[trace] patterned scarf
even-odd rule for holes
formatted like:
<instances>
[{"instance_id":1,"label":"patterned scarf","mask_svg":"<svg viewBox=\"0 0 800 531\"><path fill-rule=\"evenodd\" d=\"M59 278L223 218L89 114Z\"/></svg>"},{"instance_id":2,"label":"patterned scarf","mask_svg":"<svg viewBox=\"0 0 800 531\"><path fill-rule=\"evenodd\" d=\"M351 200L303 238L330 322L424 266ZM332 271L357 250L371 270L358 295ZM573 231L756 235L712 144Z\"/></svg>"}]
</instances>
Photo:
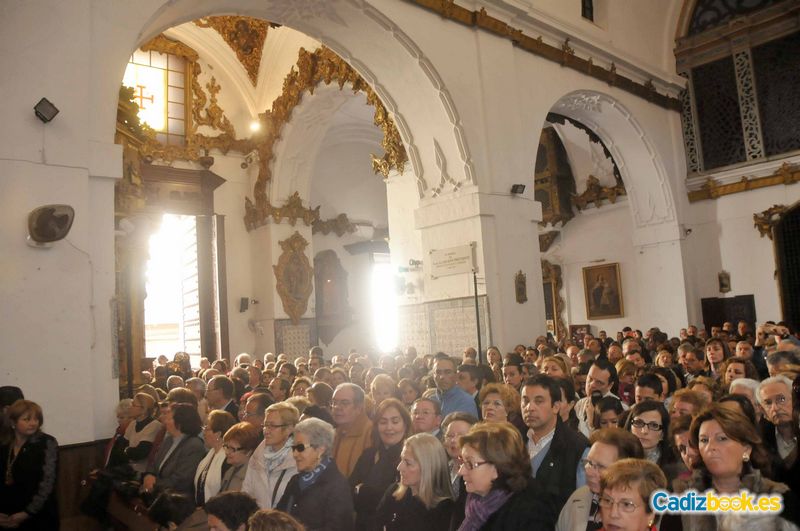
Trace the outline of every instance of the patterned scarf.
<instances>
[{"instance_id":1,"label":"patterned scarf","mask_svg":"<svg viewBox=\"0 0 800 531\"><path fill-rule=\"evenodd\" d=\"M477 531L483 526L492 514L493 514L511 497L512 493L508 491L498 489L494 489L485 496L481 496L471 493L467 495L465 510L465 517L458 531Z\"/></svg>"},{"instance_id":2,"label":"patterned scarf","mask_svg":"<svg viewBox=\"0 0 800 531\"><path fill-rule=\"evenodd\" d=\"M313 469L311 471L305 472L299 475L299 487L302 492L314 484L333 461L329 456L322 459L318 465Z\"/></svg>"},{"instance_id":3,"label":"patterned scarf","mask_svg":"<svg viewBox=\"0 0 800 531\"><path fill-rule=\"evenodd\" d=\"M275 451L271 450L269 446L265 445L263 456L265 466L265 470L270 471L274 470L279 465L283 462L287 455L292 453L291 447L293 444L293 437L290 436L285 443L283 447Z\"/></svg>"}]
</instances>

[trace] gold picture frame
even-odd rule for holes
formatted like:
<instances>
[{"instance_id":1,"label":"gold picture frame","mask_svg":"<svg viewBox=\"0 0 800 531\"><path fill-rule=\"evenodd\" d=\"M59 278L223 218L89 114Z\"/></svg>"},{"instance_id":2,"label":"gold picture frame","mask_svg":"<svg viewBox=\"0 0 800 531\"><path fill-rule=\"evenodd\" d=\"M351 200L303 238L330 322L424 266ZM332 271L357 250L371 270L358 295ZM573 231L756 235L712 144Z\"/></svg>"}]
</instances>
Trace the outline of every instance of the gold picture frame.
<instances>
[{"instance_id":1,"label":"gold picture frame","mask_svg":"<svg viewBox=\"0 0 800 531\"><path fill-rule=\"evenodd\" d=\"M590 320L615 318L624 317L624 307L619 263L612 263L583 268L583 276L587 318Z\"/></svg>"}]
</instances>

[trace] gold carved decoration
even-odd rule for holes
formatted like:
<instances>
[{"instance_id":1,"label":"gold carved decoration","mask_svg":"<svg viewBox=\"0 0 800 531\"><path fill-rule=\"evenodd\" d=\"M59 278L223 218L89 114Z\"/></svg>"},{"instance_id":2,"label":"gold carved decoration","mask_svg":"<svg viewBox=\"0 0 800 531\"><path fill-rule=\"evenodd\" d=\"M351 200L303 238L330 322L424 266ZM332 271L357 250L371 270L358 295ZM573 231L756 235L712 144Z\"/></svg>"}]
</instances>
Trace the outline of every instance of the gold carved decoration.
<instances>
[{"instance_id":1,"label":"gold carved decoration","mask_svg":"<svg viewBox=\"0 0 800 531\"><path fill-rule=\"evenodd\" d=\"M567 40L559 46L544 43L541 35L535 38L524 34L522 30L513 27L495 17L488 15L484 8L474 12L457 4L452 0L407 0L412 3L435 12L443 18L471 27L480 29L509 40L517 47L525 51L572 69L621 89L669 110L680 112L682 108L680 99L663 94L651 89L646 83L637 82L630 78L617 74L614 62L606 69L598 66L590 59L585 59L577 56Z\"/></svg>"},{"instance_id":2,"label":"gold carved decoration","mask_svg":"<svg viewBox=\"0 0 800 531\"><path fill-rule=\"evenodd\" d=\"M761 237L768 236L771 241L773 238L773 228L778 224L789 209L789 207L782 205L775 205L760 213L753 214L754 223L754 227L758 229Z\"/></svg>"},{"instance_id":3,"label":"gold carved decoration","mask_svg":"<svg viewBox=\"0 0 800 531\"><path fill-rule=\"evenodd\" d=\"M319 212L320 206L313 208L303 206L302 201L299 195L299 192L295 192L290 196L282 207L276 207L268 204L265 211L267 216L271 217L275 223L281 223L284 219L288 219L289 223L294 226L298 220L302 220L306 226L312 225L319 220ZM248 208L253 208L252 204L247 197L246 202Z\"/></svg>"},{"instance_id":4,"label":"gold carved decoration","mask_svg":"<svg viewBox=\"0 0 800 531\"><path fill-rule=\"evenodd\" d=\"M547 252L556 238L559 234L559 231L549 231L544 233L540 233L538 237L539 240L540 252L543 253Z\"/></svg>"},{"instance_id":5,"label":"gold carved decoration","mask_svg":"<svg viewBox=\"0 0 800 531\"><path fill-rule=\"evenodd\" d=\"M515 284L515 292L516 302L520 304L526 303L528 299L527 295L526 274L520 270L516 273L514 282Z\"/></svg>"},{"instance_id":6,"label":"gold carved decoration","mask_svg":"<svg viewBox=\"0 0 800 531\"><path fill-rule=\"evenodd\" d=\"M170 39L161 34L141 46L141 50L172 54L183 58L187 64L187 76L191 90L191 120L186 121L185 145L165 145L157 140L155 131L144 125L146 139L140 150L142 157L149 161L157 159L170 163L176 160L200 161L212 149L218 149L225 154L231 150L246 153L252 151L255 145L251 140L243 140L237 139L232 125L217 102L217 95L221 89L214 77L205 85L211 96L207 97L199 81L202 70L198 62L198 55L196 51L181 42ZM219 136L209 136L198 133L198 126L206 126L222 132Z\"/></svg>"},{"instance_id":7,"label":"gold carved decoration","mask_svg":"<svg viewBox=\"0 0 800 531\"><path fill-rule=\"evenodd\" d=\"M279 258L277 264L273 268L276 278L276 289L281 298L284 310L291 319L292 324L297 325L301 317L307 310L308 300L313 289L313 269L304 253L308 243L299 232L295 232L290 238L279 242L283 252Z\"/></svg>"},{"instance_id":8,"label":"gold carved decoration","mask_svg":"<svg viewBox=\"0 0 800 531\"><path fill-rule=\"evenodd\" d=\"M562 315L565 309L565 301L561 296L561 292L563 288L563 283L561 266L552 264L546 260L541 260L543 287L545 291L545 301L551 303L549 309L553 318L553 335L558 338L566 337L567 331Z\"/></svg>"},{"instance_id":9,"label":"gold carved decoration","mask_svg":"<svg viewBox=\"0 0 800 531\"><path fill-rule=\"evenodd\" d=\"M601 205L602 200L608 200L611 204L615 203L618 196L626 194L625 187L618 185L611 187L605 187L601 186L598 179L592 175L588 176L586 190L580 194L573 197L572 201L578 210L584 210L592 202L598 209Z\"/></svg>"},{"instance_id":10,"label":"gold carved decoration","mask_svg":"<svg viewBox=\"0 0 800 531\"><path fill-rule=\"evenodd\" d=\"M254 18L237 16L212 16L193 21L195 25L204 28L211 28L217 31L234 52L247 73L253 86L257 85L258 75L264 46L270 22Z\"/></svg>"},{"instance_id":11,"label":"gold carved decoration","mask_svg":"<svg viewBox=\"0 0 800 531\"><path fill-rule=\"evenodd\" d=\"M357 229L356 225L350 221L345 213L343 213L334 218L327 220L317 220L312 223L312 234L321 233L327 236L330 232L334 232L337 236L341 237L346 233L354 233Z\"/></svg>"},{"instance_id":12,"label":"gold carved decoration","mask_svg":"<svg viewBox=\"0 0 800 531\"><path fill-rule=\"evenodd\" d=\"M373 170L387 177L391 169L395 168L402 174L407 157L398 132L394 123L375 92L352 67L328 48L322 47L311 53L301 47L299 51L297 64L284 79L282 94L273 101L272 108L260 115L262 136L258 141L259 167L259 174L254 187L255 202L246 197L245 224L248 230L252 230L266 223L271 206L266 192L267 184L271 179L271 164L274 154L274 147L284 125L290 120L293 110L300 102L305 93L312 93L320 83L330 84L336 81L341 91L345 84L350 84L353 93L364 92L367 98L367 103L375 107L374 123L382 129L384 136L381 144L385 151L385 155L381 159L373 155Z\"/></svg>"},{"instance_id":13,"label":"gold carved decoration","mask_svg":"<svg viewBox=\"0 0 800 531\"><path fill-rule=\"evenodd\" d=\"M744 176L737 182L726 184L719 184L714 180L710 178L704 183L700 190L688 191L688 197L690 202L694 202L707 199L714 199L723 196L776 185L788 185L800 181L800 164L790 164L787 162L782 165L772 174L767 176L755 178L749 178Z\"/></svg>"}]
</instances>

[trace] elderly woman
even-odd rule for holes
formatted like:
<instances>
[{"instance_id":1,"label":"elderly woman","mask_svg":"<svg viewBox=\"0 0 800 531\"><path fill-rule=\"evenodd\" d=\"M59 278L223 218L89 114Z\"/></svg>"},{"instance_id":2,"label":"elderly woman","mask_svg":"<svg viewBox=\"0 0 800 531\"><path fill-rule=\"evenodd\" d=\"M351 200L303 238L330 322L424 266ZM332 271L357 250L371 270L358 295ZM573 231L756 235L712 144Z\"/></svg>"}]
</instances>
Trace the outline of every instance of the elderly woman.
<instances>
[{"instance_id":1,"label":"elderly woman","mask_svg":"<svg viewBox=\"0 0 800 531\"><path fill-rule=\"evenodd\" d=\"M339 471L331 456L335 432L331 425L319 419L309 418L298 423L294 431L294 443L292 449L298 472L290 481L276 508L286 512L301 522L307 530L348 531L353 529L353 504L348 481Z\"/></svg>"},{"instance_id":2,"label":"elderly woman","mask_svg":"<svg viewBox=\"0 0 800 531\"><path fill-rule=\"evenodd\" d=\"M223 471L223 465L226 460L226 455L223 449L223 435L236 423L236 419L228 412L221 410L214 410L209 413L206 424L203 429L203 439L206 447L209 451L197 467L194 478L195 505L202 507L207 500L221 491Z\"/></svg>"},{"instance_id":3,"label":"elderly woman","mask_svg":"<svg viewBox=\"0 0 800 531\"><path fill-rule=\"evenodd\" d=\"M260 508L265 509L273 509L282 496L290 479L297 474L297 467L291 451L294 427L299 421L299 411L289 403L278 403L270 406L266 409L263 430L264 439L256 449L253 458L249 460L242 490L255 498Z\"/></svg>"},{"instance_id":4,"label":"elderly woman","mask_svg":"<svg viewBox=\"0 0 800 531\"><path fill-rule=\"evenodd\" d=\"M770 480L762 475L769 467L769 458L762 445L761 438L756 428L745 416L734 409L717 404L712 404L697 415L692 422L690 430L691 444L697 448L699 455L692 478L688 482L675 481L677 492L692 488L702 492L712 488L716 493L738 495L744 488L754 495L765 494L780 494L783 498L783 512L779 515L750 515L738 513L704 514L682 514L683 529L687 531L742 528L747 529L753 528L778 530L787 528L787 521L798 524L797 498L787 485Z\"/></svg>"},{"instance_id":5,"label":"elderly woman","mask_svg":"<svg viewBox=\"0 0 800 531\"><path fill-rule=\"evenodd\" d=\"M206 453L203 443L197 436L202 430L200 418L196 407L189 404L176 403L171 405L162 417L166 428L166 435L156 454L154 464L149 466L143 478L142 485L142 491L147 494L152 493L156 487L161 490L168 488L194 498L194 478L198 465Z\"/></svg>"},{"instance_id":6,"label":"elderly woman","mask_svg":"<svg viewBox=\"0 0 800 531\"><path fill-rule=\"evenodd\" d=\"M13 432L13 439L0 446L0 497L0 527L30 530L58 529L59 524L58 508L55 491L58 462L58 444L55 438L41 431L43 423L43 413L41 407L34 402L20 399L7 408L6 415Z\"/></svg>"},{"instance_id":7,"label":"elderly woman","mask_svg":"<svg viewBox=\"0 0 800 531\"><path fill-rule=\"evenodd\" d=\"M602 521L605 528L623 531L649 531L654 529L656 517L650 505L650 497L655 490L665 488L667 484L666 478L657 465L645 460L629 458L619 461L609 466L601 476L601 493L599 503Z\"/></svg>"},{"instance_id":8,"label":"elderly woman","mask_svg":"<svg viewBox=\"0 0 800 531\"><path fill-rule=\"evenodd\" d=\"M582 531L598 529L602 526L598 504L601 491L601 474L614 463L621 459L628 458L643 458L643 452L640 441L631 433L615 426L594 431L590 438L591 446L587 456L582 461L586 475L586 485L578 488L570 497L562 509L556 527L556 531Z\"/></svg>"},{"instance_id":9,"label":"elderly woman","mask_svg":"<svg viewBox=\"0 0 800 531\"><path fill-rule=\"evenodd\" d=\"M463 531L498 529L549 529L553 527L557 516L554 512L554 504L532 478L530 459L517 429L506 423L484 423L476 425L465 435L459 439L461 466L459 472L463 477L467 494L465 517L458 530Z\"/></svg>"},{"instance_id":10,"label":"elderly woman","mask_svg":"<svg viewBox=\"0 0 800 531\"><path fill-rule=\"evenodd\" d=\"M227 467L224 471L219 492L234 491L240 491L242 487L250 459L260 442L261 430L249 422L240 422L227 430L223 438L223 449L226 456L225 464Z\"/></svg>"},{"instance_id":11,"label":"elderly woman","mask_svg":"<svg viewBox=\"0 0 800 531\"><path fill-rule=\"evenodd\" d=\"M133 470L140 474L145 471L147 464L147 459L153 447L153 442L162 430L162 424L154 418L157 404L151 395L144 393L137 393L132 400L130 415L133 420L127 427L124 436L127 441L127 447L124 452Z\"/></svg>"},{"instance_id":12,"label":"elderly woman","mask_svg":"<svg viewBox=\"0 0 800 531\"><path fill-rule=\"evenodd\" d=\"M312 385L311 379L306 377L298 377L294 382L291 387L290 392L290 396L295 397L295 396L306 397L307 391Z\"/></svg>"},{"instance_id":13,"label":"elderly woman","mask_svg":"<svg viewBox=\"0 0 800 531\"><path fill-rule=\"evenodd\" d=\"M365 450L359 458L349 479L353 491L357 530L371 530L375 528L375 509L389 486L396 481L398 466L403 443L412 433L412 422L408 411L400 401L394 398L389 398L380 403L376 409L373 427L373 440L372 447Z\"/></svg>"},{"instance_id":14,"label":"elderly woman","mask_svg":"<svg viewBox=\"0 0 800 531\"><path fill-rule=\"evenodd\" d=\"M400 475L400 481L390 486L380 502L376 511L375 529L383 529L384 531L425 530L435 531L448 529L453 509L453 496L451 492L446 453L438 439L428 433L420 433L408 438L403 446L400 462L397 468Z\"/></svg>"},{"instance_id":15,"label":"elderly woman","mask_svg":"<svg viewBox=\"0 0 800 531\"><path fill-rule=\"evenodd\" d=\"M492 383L482 387L479 394L479 401L481 405L481 414L484 421L489 422L504 422L509 421L511 416L520 410L520 396L518 392L511 387L507 385L499 383Z\"/></svg>"}]
</instances>

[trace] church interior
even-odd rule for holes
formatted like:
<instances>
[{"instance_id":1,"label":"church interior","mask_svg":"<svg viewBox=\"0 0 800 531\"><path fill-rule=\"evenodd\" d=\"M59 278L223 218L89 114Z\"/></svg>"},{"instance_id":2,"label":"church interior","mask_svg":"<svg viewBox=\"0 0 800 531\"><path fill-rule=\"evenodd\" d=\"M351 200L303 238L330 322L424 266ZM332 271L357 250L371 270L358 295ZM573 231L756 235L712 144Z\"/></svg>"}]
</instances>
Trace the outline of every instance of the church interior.
<instances>
[{"instance_id":1,"label":"church interior","mask_svg":"<svg viewBox=\"0 0 800 531\"><path fill-rule=\"evenodd\" d=\"M19 386L46 411L47 428L74 462L83 459L114 430L114 405L133 390L156 356L187 352L193 359L232 359L241 352L301 356L318 344L328 357L355 351L374 356L412 346L424 354L532 344L537 336L658 327L671 336L691 324L710 327L732 319L800 323L800 41L800 2L794 0L146 0L125 2L11 0L0 3L0 54L5 125L0 132L0 278L2 361L0 384Z\"/></svg>"}]
</instances>

